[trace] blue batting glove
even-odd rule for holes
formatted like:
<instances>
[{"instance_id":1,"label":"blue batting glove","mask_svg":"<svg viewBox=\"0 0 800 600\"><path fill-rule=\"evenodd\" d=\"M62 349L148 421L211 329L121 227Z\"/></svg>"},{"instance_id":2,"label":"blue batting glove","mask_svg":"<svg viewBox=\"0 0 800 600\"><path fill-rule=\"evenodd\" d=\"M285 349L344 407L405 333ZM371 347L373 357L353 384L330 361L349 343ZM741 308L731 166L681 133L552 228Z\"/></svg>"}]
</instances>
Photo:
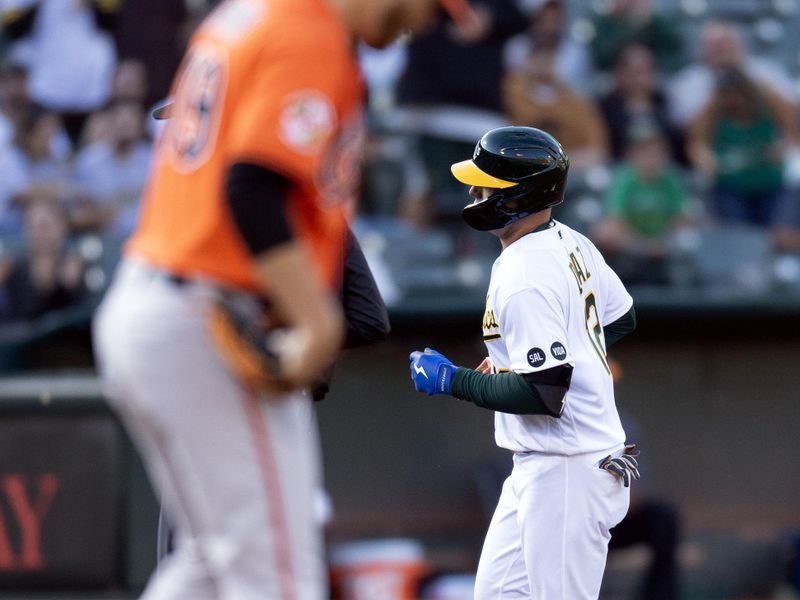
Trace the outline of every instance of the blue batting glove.
<instances>
[{"instance_id":1,"label":"blue batting glove","mask_svg":"<svg viewBox=\"0 0 800 600\"><path fill-rule=\"evenodd\" d=\"M409 355L411 377L416 390L430 395L441 394L450 394L451 380L456 367L452 362L439 352L426 347L425 352L415 351Z\"/></svg>"}]
</instances>

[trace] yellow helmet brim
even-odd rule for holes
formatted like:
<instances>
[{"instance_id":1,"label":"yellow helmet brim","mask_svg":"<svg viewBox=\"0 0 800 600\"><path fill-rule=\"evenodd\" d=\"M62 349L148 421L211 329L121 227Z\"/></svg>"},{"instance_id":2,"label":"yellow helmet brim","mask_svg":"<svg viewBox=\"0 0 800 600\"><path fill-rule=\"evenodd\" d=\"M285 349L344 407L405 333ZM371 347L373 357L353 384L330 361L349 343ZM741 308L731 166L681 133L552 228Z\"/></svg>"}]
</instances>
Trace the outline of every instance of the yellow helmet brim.
<instances>
[{"instance_id":1,"label":"yellow helmet brim","mask_svg":"<svg viewBox=\"0 0 800 600\"><path fill-rule=\"evenodd\" d=\"M478 168L472 160L466 160L451 165L451 171L454 177L462 183L473 186L490 188L503 189L519 185L515 182L512 182L500 179L492 176Z\"/></svg>"}]
</instances>

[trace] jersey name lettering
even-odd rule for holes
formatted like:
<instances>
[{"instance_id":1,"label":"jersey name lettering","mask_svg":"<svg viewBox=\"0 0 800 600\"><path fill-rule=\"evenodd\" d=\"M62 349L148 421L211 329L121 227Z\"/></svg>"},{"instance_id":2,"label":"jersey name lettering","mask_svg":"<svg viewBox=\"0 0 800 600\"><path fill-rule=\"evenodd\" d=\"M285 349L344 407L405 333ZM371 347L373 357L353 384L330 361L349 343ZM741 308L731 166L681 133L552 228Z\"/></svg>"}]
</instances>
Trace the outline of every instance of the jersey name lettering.
<instances>
[{"instance_id":1,"label":"jersey name lettering","mask_svg":"<svg viewBox=\"0 0 800 600\"><path fill-rule=\"evenodd\" d=\"M570 262L569 267L575 277L580 293L583 294L583 285L591 275L591 274L585 264L579 248L576 245L575 252L569 252L569 258Z\"/></svg>"}]
</instances>

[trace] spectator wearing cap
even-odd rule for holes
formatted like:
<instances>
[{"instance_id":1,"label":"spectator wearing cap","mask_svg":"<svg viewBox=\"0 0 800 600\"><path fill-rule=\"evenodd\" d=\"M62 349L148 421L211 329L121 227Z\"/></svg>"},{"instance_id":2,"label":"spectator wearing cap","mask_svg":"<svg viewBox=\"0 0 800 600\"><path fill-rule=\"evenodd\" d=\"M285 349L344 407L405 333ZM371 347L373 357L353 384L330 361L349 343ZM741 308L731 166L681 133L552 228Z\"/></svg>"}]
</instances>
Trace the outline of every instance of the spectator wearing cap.
<instances>
[{"instance_id":1,"label":"spectator wearing cap","mask_svg":"<svg viewBox=\"0 0 800 600\"><path fill-rule=\"evenodd\" d=\"M775 208L783 191L784 168L783 163L785 150L799 140L794 108L769 88L760 89L742 70L730 69L719 73L714 93L707 106L693 122L689 131L688 153L694 167L707 176L713 185L712 200L713 213L722 222L766 226L771 222Z\"/></svg>"},{"instance_id":2,"label":"spectator wearing cap","mask_svg":"<svg viewBox=\"0 0 800 600\"><path fill-rule=\"evenodd\" d=\"M687 212L687 196L679 175L670 159L668 141L654 121L641 121L631 125L626 142L626 161L617 168L605 198L605 218L594 226L591 237L608 258L609 262L622 279L628 283L664 284L668 282L666 260L670 239L675 230L688 223Z\"/></svg>"}]
</instances>

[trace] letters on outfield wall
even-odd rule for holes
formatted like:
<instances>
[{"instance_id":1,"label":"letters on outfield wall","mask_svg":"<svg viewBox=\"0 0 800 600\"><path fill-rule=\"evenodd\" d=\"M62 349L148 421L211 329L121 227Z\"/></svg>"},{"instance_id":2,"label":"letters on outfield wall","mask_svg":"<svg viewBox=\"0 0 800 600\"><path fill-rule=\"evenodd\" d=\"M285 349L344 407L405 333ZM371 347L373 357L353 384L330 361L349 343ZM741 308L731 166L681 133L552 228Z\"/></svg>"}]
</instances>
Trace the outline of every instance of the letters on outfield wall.
<instances>
[{"instance_id":1,"label":"letters on outfield wall","mask_svg":"<svg viewBox=\"0 0 800 600\"><path fill-rule=\"evenodd\" d=\"M3 415L0 419L0 589L34 589L59 587L108 588L118 581L121 520L120 508L123 481L121 432L110 417L91 415L51 416Z\"/></svg>"}]
</instances>

